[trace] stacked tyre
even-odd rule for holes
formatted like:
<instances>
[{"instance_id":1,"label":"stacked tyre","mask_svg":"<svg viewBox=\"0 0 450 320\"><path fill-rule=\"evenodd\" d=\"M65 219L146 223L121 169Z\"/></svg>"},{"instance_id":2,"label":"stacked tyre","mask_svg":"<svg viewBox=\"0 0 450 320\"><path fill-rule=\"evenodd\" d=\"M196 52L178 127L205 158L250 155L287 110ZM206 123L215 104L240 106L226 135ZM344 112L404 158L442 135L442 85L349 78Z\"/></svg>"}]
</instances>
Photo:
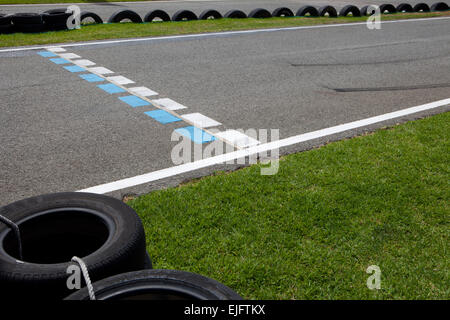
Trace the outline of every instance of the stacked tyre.
<instances>
[{"instance_id":1,"label":"stacked tyre","mask_svg":"<svg viewBox=\"0 0 450 320\"><path fill-rule=\"evenodd\" d=\"M0 34L8 34L13 32L12 18L11 15L8 15L0 14Z\"/></svg>"},{"instance_id":2,"label":"stacked tyre","mask_svg":"<svg viewBox=\"0 0 450 320\"><path fill-rule=\"evenodd\" d=\"M31 33L42 32L46 30L43 23L43 19L41 14L33 13L18 13L11 16L11 20L14 28L16 32Z\"/></svg>"},{"instance_id":3,"label":"stacked tyre","mask_svg":"<svg viewBox=\"0 0 450 320\"><path fill-rule=\"evenodd\" d=\"M42 14L42 16L43 22L47 30L52 31L67 30L68 28L68 21L71 16L72 16L72 12L66 12L66 9L54 9L46 11Z\"/></svg>"}]
</instances>

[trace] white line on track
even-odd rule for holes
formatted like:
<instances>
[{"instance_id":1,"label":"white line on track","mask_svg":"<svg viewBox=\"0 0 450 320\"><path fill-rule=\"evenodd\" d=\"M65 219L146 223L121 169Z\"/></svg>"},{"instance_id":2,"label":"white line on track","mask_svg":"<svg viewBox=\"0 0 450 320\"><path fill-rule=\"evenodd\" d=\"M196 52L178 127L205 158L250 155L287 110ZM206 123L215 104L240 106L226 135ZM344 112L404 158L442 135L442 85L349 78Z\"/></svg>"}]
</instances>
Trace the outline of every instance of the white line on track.
<instances>
[{"instance_id":1,"label":"white line on track","mask_svg":"<svg viewBox=\"0 0 450 320\"><path fill-rule=\"evenodd\" d=\"M7 49L1 49L0 53L9 52L13 52L33 50L40 50L45 49L51 51L51 47L57 47L61 48L66 47L73 47L97 45L138 42L161 40L185 39L202 37L203 38L230 35L250 34L283 31L290 31L310 29L348 27L366 25L366 22L360 22L356 23L330 24L309 26L290 27L282 28L260 29L236 31L209 33L195 34L172 36L167 36L143 38L137 38L114 40L96 41L65 44L28 47L11 48ZM409 19L401 20L381 21L382 24L397 23L417 22L430 21L449 20L450 17L437 17L435 18L431 18Z\"/></svg>"},{"instance_id":2,"label":"white line on track","mask_svg":"<svg viewBox=\"0 0 450 320\"><path fill-rule=\"evenodd\" d=\"M103 194L135 186L166 178L204 168L219 164L221 164L248 156L273 150L311 140L335 134L389 120L444 106L450 105L450 98L441 100L381 115L347 123L283 139L236 151L168 168L125 179L92 187L77 191L80 192L88 192L92 193Z\"/></svg>"}]
</instances>

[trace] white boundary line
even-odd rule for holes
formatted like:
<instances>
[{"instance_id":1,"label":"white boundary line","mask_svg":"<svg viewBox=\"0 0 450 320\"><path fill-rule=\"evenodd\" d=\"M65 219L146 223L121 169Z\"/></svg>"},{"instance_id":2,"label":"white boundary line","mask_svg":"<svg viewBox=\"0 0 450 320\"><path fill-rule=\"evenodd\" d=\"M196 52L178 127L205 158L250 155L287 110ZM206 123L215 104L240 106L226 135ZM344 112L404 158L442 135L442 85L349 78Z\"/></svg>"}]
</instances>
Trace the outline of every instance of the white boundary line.
<instances>
[{"instance_id":1,"label":"white boundary line","mask_svg":"<svg viewBox=\"0 0 450 320\"><path fill-rule=\"evenodd\" d=\"M169 36L142 38L121 39L115 40L110 40L91 42L85 42L65 44L49 44L44 46L12 48L6 49L1 49L0 53L47 49L53 47L73 47L97 45L134 42L162 40L184 39L204 37L202 38L230 35L250 34L271 32L284 31L290 31L312 29L342 27L366 25L366 22L359 22L355 23L329 24L322 25L293 27L279 28L261 29L234 31L207 33ZM397 20L381 21L382 24L408 22L415 22L435 20L437 21L442 20L449 20L450 17L436 17L434 18L427 18L411 19Z\"/></svg>"},{"instance_id":2,"label":"white boundary line","mask_svg":"<svg viewBox=\"0 0 450 320\"><path fill-rule=\"evenodd\" d=\"M86 192L102 194L119 190L166 178L207 167L224 163L248 156L276 149L323 137L366 126L392 119L448 105L450 105L450 98L441 100L385 114L356 121L311 132L248 148L208 158L201 160L180 165L117 181L77 191L80 192Z\"/></svg>"}]
</instances>

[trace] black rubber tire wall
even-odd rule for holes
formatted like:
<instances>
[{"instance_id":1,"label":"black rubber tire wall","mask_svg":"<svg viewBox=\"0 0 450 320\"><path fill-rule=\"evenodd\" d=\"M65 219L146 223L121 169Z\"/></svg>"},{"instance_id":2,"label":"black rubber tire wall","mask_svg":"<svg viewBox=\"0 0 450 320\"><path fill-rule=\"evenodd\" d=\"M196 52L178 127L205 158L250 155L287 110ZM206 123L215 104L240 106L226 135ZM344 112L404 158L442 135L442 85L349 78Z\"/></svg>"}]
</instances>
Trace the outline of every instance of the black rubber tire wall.
<instances>
[{"instance_id":1,"label":"black rubber tire wall","mask_svg":"<svg viewBox=\"0 0 450 320\"><path fill-rule=\"evenodd\" d=\"M414 12L430 12L430 6L429 8L428 4L424 3L420 3L416 4L413 8Z\"/></svg>"},{"instance_id":2,"label":"black rubber tire wall","mask_svg":"<svg viewBox=\"0 0 450 320\"><path fill-rule=\"evenodd\" d=\"M280 7L282 8L278 8L273 11L272 14L273 17L293 17L294 15L294 14L291 9L290 9L286 7Z\"/></svg>"},{"instance_id":3,"label":"black rubber tire wall","mask_svg":"<svg viewBox=\"0 0 450 320\"><path fill-rule=\"evenodd\" d=\"M199 15L198 19L201 20L206 20L212 17L212 19L221 19L222 17L221 13L215 10L213 10L209 9L204 11Z\"/></svg>"},{"instance_id":4,"label":"black rubber tire wall","mask_svg":"<svg viewBox=\"0 0 450 320\"><path fill-rule=\"evenodd\" d=\"M234 19L238 18L240 19L247 18L247 16L243 11L239 10L229 10L224 16L224 18L234 18Z\"/></svg>"},{"instance_id":5,"label":"black rubber tire wall","mask_svg":"<svg viewBox=\"0 0 450 320\"><path fill-rule=\"evenodd\" d=\"M430 8L431 11L445 11L449 10L449 6L444 2L437 2L439 3L434 3Z\"/></svg>"},{"instance_id":6,"label":"black rubber tire wall","mask_svg":"<svg viewBox=\"0 0 450 320\"><path fill-rule=\"evenodd\" d=\"M92 12L86 11L82 11L80 15L80 22L82 23L84 19L88 18L92 18L95 22L97 24L102 24L103 22L102 18L96 14Z\"/></svg>"},{"instance_id":7,"label":"black rubber tire wall","mask_svg":"<svg viewBox=\"0 0 450 320\"><path fill-rule=\"evenodd\" d=\"M353 17L360 17L361 15L361 11L356 6L352 5L346 5L340 10L339 15L340 16L348 16L351 12Z\"/></svg>"},{"instance_id":8,"label":"black rubber tire wall","mask_svg":"<svg viewBox=\"0 0 450 320\"><path fill-rule=\"evenodd\" d=\"M396 7L391 4L384 4L380 5L380 10L381 14L385 14L386 10L388 14L392 14L397 12Z\"/></svg>"},{"instance_id":9,"label":"black rubber tire wall","mask_svg":"<svg viewBox=\"0 0 450 320\"><path fill-rule=\"evenodd\" d=\"M109 24L110 23L118 23L122 21L123 20L128 19L132 21L134 23L141 23L143 22L141 17L135 12L131 10L121 10L116 12L108 19Z\"/></svg>"},{"instance_id":10,"label":"black rubber tire wall","mask_svg":"<svg viewBox=\"0 0 450 320\"><path fill-rule=\"evenodd\" d=\"M141 290L150 292L158 290L160 292L158 300L164 300L164 291L168 290L182 294L191 300L242 300L242 297L231 289L215 280L196 274L184 271L170 270L158 270L146 270L117 275L94 283L93 286L97 300L112 300L124 298L137 291L137 286ZM65 300L89 300L89 295L87 289L83 288L67 297Z\"/></svg>"},{"instance_id":11,"label":"black rubber tire wall","mask_svg":"<svg viewBox=\"0 0 450 320\"><path fill-rule=\"evenodd\" d=\"M334 7L330 6L323 6L318 9L319 15L320 16L325 16L326 13L328 13L328 16L331 17L336 17L338 16L337 11Z\"/></svg>"},{"instance_id":12,"label":"black rubber tire wall","mask_svg":"<svg viewBox=\"0 0 450 320\"><path fill-rule=\"evenodd\" d=\"M414 10L412 6L410 4L406 3L402 3L396 7L397 12L414 12Z\"/></svg>"},{"instance_id":13,"label":"black rubber tire wall","mask_svg":"<svg viewBox=\"0 0 450 320\"><path fill-rule=\"evenodd\" d=\"M296 16L305 16L308 14L313 17L317 17L319 16L319 12L318 11L315 7L309 6L303 6L297 11Z\"/></svg>"},{"instance_id":14,"label":"black rubber tire wall","mask_svg":"<svg viewBox=\"0 0 450 320\"><path fill-rule=\"evenodd\" d=\"M172 21L185 21L198 20L198 18L194 12L187 10L179 10L181 11L177 11L172 17Z\"/></svg>"},{"instance_id":15,"label":"black rubber tire wall","mask_svg":"<svg viewBox=\"0 0 450 320\"><path fill-rule=\"evenodd\" d=\"M248 16L250 18L268 18L272 17L272 15L268 10L260 8L258 8L251 11Z\"/></svg>"},{"instance_id":16,"label":"black rubber tire wall","mask_svg":"<svg viewBox=\"0 0 450 320\"><path fill-rule=\"evenodd\" d=\"M0 213L19 225L22 230L23 263L18 263L14 251L17 246L11 232L4 224L0 223L0 298L27 300L46 299L61 299L71 293L66 286L67 276L66 271L70 263L71 257L77 255L86 262L92 282L120 273L141 270L148 267L145 236L141 221L134 210L119 200L101 195L85 193L58 193L39 196L15 202L0 209ZM86 246L81 239L88 243L95 242L100 247L91 252L86 253ZM108 232L98 233L95 225ZM100 242L96 239L101 235L108 238ZM80 208L85 211L77 212L72 208ZM53 261L55 254L58 254L58 261ZM67 247L71 247L70 252L65 251ZM83 224L84 228L80 228L77 224ZM33 248L34 243L39 248ZM57 237L61 241L54 241Z\"/></svg>"},{"instance_id":17,"label":"black rubber tire wall","mask_svg":"<svg viewBox=\"0 0 450 320\"><path fill-rule=\"evenodd\" d=\"M165 11L161 10L157 9L159 10L153 10L147 13L144 18L144 22L153 22L154 19L159 18L163 21L171 21L170 17Z\"/></svg>"}]
</instances>

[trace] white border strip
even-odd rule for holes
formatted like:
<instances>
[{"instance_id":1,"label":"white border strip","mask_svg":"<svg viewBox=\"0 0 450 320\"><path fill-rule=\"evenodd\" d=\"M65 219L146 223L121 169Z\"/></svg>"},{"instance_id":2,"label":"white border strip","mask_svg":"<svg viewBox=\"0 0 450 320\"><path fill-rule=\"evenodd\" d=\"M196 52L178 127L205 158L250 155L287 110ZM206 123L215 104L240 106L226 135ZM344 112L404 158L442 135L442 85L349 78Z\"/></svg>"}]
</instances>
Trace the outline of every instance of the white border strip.
<instances>
[{"instance_id":1,"label":"white border strip","mask_svg":"<svg viewBox=\"0 0 450 320\"><path fill-rule=\"evenodd\" d=\"M166 178L218 164L222 164L234 160L259 153L265 152L276 149L327 136L362 127L388 120L448 105L450 105L450 98L441 100L385 114L356 121L311 132L256 146L208 158L201 160L180 165L117 181L77 191L79 192L88 192L92 193L103 194Z\"/></svg>"},{"instance_id":2,"label":"white border strip","mask_svg":"<svg viewBox=\"0 0 450 320\"><path fill-rule=\"evenodd\" d=\"M251 30L232 31L209 33L194 34L171 36L167 36L143 38L137 38L89 42L85 42L65 44L51 44L43 46L11 48L7 49L1 49L0 53L7 52L14 52L21 51L49 49L53 47L73 47L122 43L160 40L186 39L204 37L211 37L229 35L251 34L260 33L282 31L290 31L310 29L328 28L352 26L366 25L366 22L359 22L355 23L329 24L310 26L289 27L283 28L257 29ZM432 18L425 18L411 19L395 20L381 21L382 24L408 22L415 22L435 20L449 20L450 17L434 17Z\"/></svg>"}]
</instances>

